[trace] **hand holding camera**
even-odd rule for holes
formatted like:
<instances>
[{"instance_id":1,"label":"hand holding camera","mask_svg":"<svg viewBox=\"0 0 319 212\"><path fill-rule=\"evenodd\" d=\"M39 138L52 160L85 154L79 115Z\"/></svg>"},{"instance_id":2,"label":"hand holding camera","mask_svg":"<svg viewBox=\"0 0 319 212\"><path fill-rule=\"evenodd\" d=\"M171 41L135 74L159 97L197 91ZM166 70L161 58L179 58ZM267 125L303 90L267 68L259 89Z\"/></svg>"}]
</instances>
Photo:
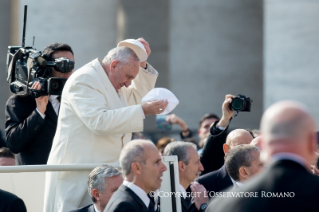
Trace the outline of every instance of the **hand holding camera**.
<instances>
[{"instance_id":1,"label":"hand holding camera","mask_svg":"<svg viewBox=\"0 0 319 212\"><path fill-rule=\"evenodd\" d=\"M236 111L238 112L241 111L246 112L250 112L251 108L251 104L252 100L250 98L240 94L236 96L229 94L225 96L225 101L223 102L222 109L223 115L218 124L218 126L223 127L227 127L229 121L233 115L235 110Z\"/></svg>"},{"instance_id":2,"label":"hand holding camera","mask_svg":"<svg viewBox=\"0 0 319 212\"><path fill-rule=\"evenodd\" d=\"M41 96L35 99L36 101L37 109L43 114L45 113L49 98L49 96L47 95L45 96ZM32 87L30 88L36 90L41 90L42 88L40 82L36 81L38 82L33 83Z\"/></svg>"},{"instance_id":3,"label":"hand holding camera","mask_svg":"<svg viewBox=\"0 0 319 212\"><path fill-rule=\"evenodd\" d=\"M235 98L235 96L230 94L228 94L225 96L225 100L222 105L222 111L223 115L218 124L218 126L223 127L227 127L228 124L231 117L233 116L234 112L230 107L229 107L232 101L232 98Z\"/></svg>"}]
</instances>

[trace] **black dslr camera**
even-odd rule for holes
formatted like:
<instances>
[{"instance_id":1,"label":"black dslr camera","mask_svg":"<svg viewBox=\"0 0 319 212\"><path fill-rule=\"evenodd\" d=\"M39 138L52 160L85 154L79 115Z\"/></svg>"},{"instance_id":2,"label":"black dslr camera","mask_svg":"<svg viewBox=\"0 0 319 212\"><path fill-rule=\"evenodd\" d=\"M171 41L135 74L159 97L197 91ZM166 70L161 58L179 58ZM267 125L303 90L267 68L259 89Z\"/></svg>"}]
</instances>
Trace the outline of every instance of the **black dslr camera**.
<instances>
[{"instance_id":1,"label":"black dslr camera","mask_svg":"<svg viewBox=\"0 0 319 212\"><path fill-rule=\"evenodd\" d=\"M232 98L232 102L229 105L229 109L233 110L239 112L237 111L241 111L250 112L251 110L251 104L252 100L250 98L240 94L234 98Z\"/></svg>"},{"instance_id":2,"label":"black dslr camera","mask_svg":"<svg viewBox=\"0 0 319 212\"><path fill-rule=\"evenodd\" d=\"M7 56L7 73L8 75L7 80L10 84L10 88L11 92L21 96L31 95L35 98L49 94L54 95L61 95L64 85L67 79L64 78L50 77L51 67L52 67L57 71L64 73L71 72L74 68L74 61L70 60L66 58L58 58L53 61L48 61L43 58L41 52L36 50L32 47L24 47L27 6L25 6L22 46L9 46ZM37 90L31 89L32 85L39 80L41 86L41 90Z\"/></svg>"}]
</instances>

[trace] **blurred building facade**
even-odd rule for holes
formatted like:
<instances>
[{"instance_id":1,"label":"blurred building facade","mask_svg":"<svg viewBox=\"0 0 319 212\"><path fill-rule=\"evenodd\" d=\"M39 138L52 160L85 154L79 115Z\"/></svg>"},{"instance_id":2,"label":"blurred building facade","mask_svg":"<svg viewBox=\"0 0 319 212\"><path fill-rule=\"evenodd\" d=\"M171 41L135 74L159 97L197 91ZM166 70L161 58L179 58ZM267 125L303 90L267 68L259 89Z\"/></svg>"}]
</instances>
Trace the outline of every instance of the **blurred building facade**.
<instances>
[{"instance_id":1,"label":"blurred building facade","mask_svg":"<svg viewBox=\"0 0 319 212\"><path fill-rule=\"evenodd\" d=\"M7 45L21 45L23 14L23 6L28 4L28 14L26 38L26 44L30 46L35 35L35 46L39 51L52 42L63 42L71 45L75 53L76 69L98 57L103 58L111 48L115 47L118 41L129 38L144 37L150 44L152 52L149 61L160 73L156 87L165 87L172 91L181 102L173 112L184 119L191 129L196 129L201 116L206 113L215 113L221 116L221 107L225 94L245 94L253 100L251 113L241 113L233 120L232 128L258 128L262 113L270 104L283 99L291 99L303 102L310 108L317 122L319 121L317 82L319 77L317 60L319 40L317 34L319 27L315 22L319 8L319 2L311 0L298 1L294 0L213 0L193 1L189 0L177 1L172 0L152 1L136 0L132 1L118 0L100 1L68 0L43 1L37 0L3 0L0 9L0 32L1 36L0 45L1 87L0 107L4 110L5 103L10 94L5 71ZM155 116L145 119L145 131L155 131ZM0 128L4 128L4 112L0 116Z\"/></svg>"}]
</instances>

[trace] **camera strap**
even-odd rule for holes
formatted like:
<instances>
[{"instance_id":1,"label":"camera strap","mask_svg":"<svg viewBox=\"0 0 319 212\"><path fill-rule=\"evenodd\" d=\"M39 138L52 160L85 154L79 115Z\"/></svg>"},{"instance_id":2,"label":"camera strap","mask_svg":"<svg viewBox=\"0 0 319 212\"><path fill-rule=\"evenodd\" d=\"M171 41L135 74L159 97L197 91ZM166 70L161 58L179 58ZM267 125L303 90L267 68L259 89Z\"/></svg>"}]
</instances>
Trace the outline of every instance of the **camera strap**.
<instances>
[{"instance_id":1,"label":"camera strap","mask_svg":"<svg viewBox=\"0 0 319 212\"><path fill-rule=\"evenodd\" d=\"M239 111L237 110L235 115L233 116L236 117L239 113ZM231 117L231 119L232 119L232 118Z\"/></svg>"}]
</instances>

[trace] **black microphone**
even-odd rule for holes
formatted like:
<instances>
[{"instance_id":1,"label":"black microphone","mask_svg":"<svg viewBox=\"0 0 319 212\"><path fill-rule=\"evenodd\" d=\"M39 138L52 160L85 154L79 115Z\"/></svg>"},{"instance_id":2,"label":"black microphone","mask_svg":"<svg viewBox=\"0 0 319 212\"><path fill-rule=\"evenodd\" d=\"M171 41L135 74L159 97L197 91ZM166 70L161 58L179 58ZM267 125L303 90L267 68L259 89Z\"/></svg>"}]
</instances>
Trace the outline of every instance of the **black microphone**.
<instances>
[{"instance_id":1,"label":"black microphone","mask_svg":"<svg viewBox=\"0 0 319 212\"><path fill-rule=\"evenodd\" d=\"M48 66L47 65L47 61L42 57L38 57L37 56L36 61L39 65L39 66L44 67Z\"/></svg>"}]
</instances>

